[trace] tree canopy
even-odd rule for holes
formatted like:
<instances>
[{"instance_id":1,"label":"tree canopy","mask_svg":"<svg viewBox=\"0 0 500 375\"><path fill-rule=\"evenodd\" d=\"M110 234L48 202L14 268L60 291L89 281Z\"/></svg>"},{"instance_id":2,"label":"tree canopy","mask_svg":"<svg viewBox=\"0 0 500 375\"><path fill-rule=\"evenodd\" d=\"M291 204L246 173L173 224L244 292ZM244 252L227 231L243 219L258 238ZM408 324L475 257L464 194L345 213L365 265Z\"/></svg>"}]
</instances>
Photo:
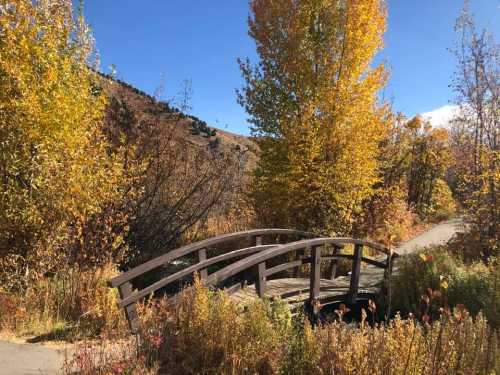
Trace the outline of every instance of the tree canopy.
<instances>
[{"instance_id":1,"label":"tree canopy","mask_svg":"<svg viewBox=\"0 0 500 375\"><path fill-rule=\"evenodd\" d=\"M246 84L239 94L239 100L251 117L253 135L257 137L261 150L261 158L256 172L253 196L257 214L264 225L288 226L331 233L346 233L351 229L354 214L361 209L361 202L372 193L372 186L377 179L376 162L379 142L385 131L386 107L377 101L377 92L385 85L387 73L383 64L373 67L372 60L383 44L383 36L386 26L386 8L382 0L305 0L301 1L281 0L252 0L249 23L250 35L256 41L259 64L255 67L248 61L239 61Z\"/></svg>"}]
</instances>

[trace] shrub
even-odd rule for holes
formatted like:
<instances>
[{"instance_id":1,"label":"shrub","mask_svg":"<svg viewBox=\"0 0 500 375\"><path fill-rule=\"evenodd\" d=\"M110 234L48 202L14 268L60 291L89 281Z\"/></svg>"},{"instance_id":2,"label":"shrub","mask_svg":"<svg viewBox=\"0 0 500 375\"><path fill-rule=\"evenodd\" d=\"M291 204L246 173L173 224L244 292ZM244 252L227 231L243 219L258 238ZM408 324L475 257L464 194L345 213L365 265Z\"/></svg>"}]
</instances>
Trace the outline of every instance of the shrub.
<instances>
[{"instance_id":1,"label":"shrub","mask_svg":"<svg viewBox=\"0 0 500 375\"><path fill-rule=\"evenodd\" d=\"M0 184L0 286L12 289L23 289L47 272L52 272L63 264L94 265L119 258L123 253L122 241L125 230L126 214L121 218L119 212L129 178L123 169L124 153L111 151L102 129L106 97L96 89L95 75L89 67L94 61L92 38L82 18L73 17L72 1L66 0L44 1L21 0L13 2L2 2L0 13L0 108L0 169L2 173ZM4 271L11 266L15 268L15 277Z\"/></svg>"},{"instance_id":2,"label":"shrub","mask_svg":"<svg viewBox=\"0 0 500 375\"><path fill-rule=\"evenodd\" d=\"M358 326L342 322L342 311L338 311L339 320L328 324L312 326L300 316L292 319L287 307L281 302L258 301L246 307L236 304L223 292L211 292L197 282L193 288L188 289L180 295L175 308L166 300L155 301L141 307L141 335L140 346L123 345L121 352L110 355L103 349L84 347L66 367L67 374L76 369L85 374L151 373L172 374L386 374L490 374L500 370L498 351L498 334L489 327L485 318L479 313L475 319L461 306L453 311L444 310L434 322L420 323L412 317L404 321L398 316L386 325L370 325L365 321L366 313Z\"/></svg>"},{"instance_id":3,"label":"shrub","mask_svg":"<svg viewBox=\"0 0 500 375\"><path fill-rule=\"evenodd\" d=\"M456 211L456 203L453 197L452 192L448 184L444 180L438 179L435 184L432 194L431 204L429 209L429 213L430 219L437 222L449 219Z\"/></svg>"},{"instance_id":4,"label":"shrub","mask_svg":"<svg viewBox=\"0 0 500 375\"><path fill-rule=\"evenodd\" d=\"M149 309L142 322L145 353L154 353L160 365L161 369L181 374L194 373L214 374L225 373L275 373L279 367L280 359L283 355L281 341L286 336L290 321L289 311L279 308L274 310L268 302L259 301L245 309L231 301L224 292L209 292L197 282L194 287L181 295L177 307L173 310L167 308L167 301L163 300Z\"/></svg>"},{"instance_id":5,"label":"shrub","mask_svg":"<svg viewBox=\"0 0 500 375\"><path fill-rule=\"evenodd\" d=\"M499 368L498 358L494 357L498 349L498 337L490 329L481 315L475 321L464 311L455 311L454 314L444 315L431 325L427 323L422 325L411 319L403 320L398 316L386 326L371 327L363 321L357 329L342 322L335 322L312 330L306 325L301 344L303 350L287 359L287 373L304 374L437 374L457 373L488 374L494 368Z\"/></svg>"},{"instance_id":6,"label":"shrub","mask_svg":"<svg viewBox=\"0 0 500 375\"><path fill-rule=\"evenodd\" d=\"M420 317L427 314L432 317L439 316L439 307L463 305L475 316L482 310L492 326L497 327L500 322L498 313L500 306L500 293L498 289L499 273L497 261L492 260L487 264L476 262L468 265L462 262L458 257L453 255L444 248L429 249L424 253L411 255L403 258L399 261L399 271L393 278L392 295L393 311L399 311L404 315L413 313Z\"/></svg>"},{"instance_id":7,"label":"shrub","mask_svg":"<svg viewBox=\"0 0 500 375\"><path fill-rule=\"evenodd\" d=\"M415 223L418 217L408 207L405 196L406 192L398 186L384 189L378 189L374 195L365 204L364 211L358 223L358 228L362 236L366 236L378 242L388 245L392 245L404 241L411 233Z\"/></svg>"},{"instance_id":8,"label":"shrub","mask_svg":"<svg viewBox=\"0 0 500 375\"><path fill-rule=\"evenodd\" d=\"M100 269L81 271L77 269L64 271L39 279L33 284L28 287L24 293L8 293L4 291L0 293L0 328L4 331L9 331L21 336L28 335L39 335L41 339L62 339L66 338L75 339L83 337L102 335L116 336L126 332L126 323L122 312L117 306L118 296L116 290L108 288L106 282L117 273L113 266L109 265Z\"/></svg>"}]
</instances>

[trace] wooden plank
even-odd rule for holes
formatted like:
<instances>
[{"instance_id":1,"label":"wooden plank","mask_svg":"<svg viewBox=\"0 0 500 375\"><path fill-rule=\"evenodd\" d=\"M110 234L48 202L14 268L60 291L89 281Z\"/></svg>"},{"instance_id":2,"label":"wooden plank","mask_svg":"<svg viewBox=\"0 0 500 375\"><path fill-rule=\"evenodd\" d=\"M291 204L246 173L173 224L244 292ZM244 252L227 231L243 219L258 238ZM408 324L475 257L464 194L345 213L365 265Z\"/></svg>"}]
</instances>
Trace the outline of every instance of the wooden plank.
<instances>
[{"instance_id":1,"label":"wooden plank","mask_svg":"<svg viewBox=\"0 0 500 375\"><path fill-rule=\"evenodd\" d=\"M254 269L255 268L251 267L242 272L241 277L247 282L254 282L255 279L255 274ZM251 237L251 243L252 241L255 246L261 246L263 242L263 236L259 235L258 235ZM255 282L258 282L257 279Z\"/></svg>"},{"instance_id":2,"label":"wooden plank","mask_svg":"<svg viewBox=\"0 0 500 375\"><path fill-rule=\"evenodd\" d=\"M377 261L377 260L365 257L363 257L362 256L361 261L369 264L379 268L386 269L386 263L384 262Z\"/></svg>"},{"instance_id":3,"label":"wooden plank","mask_svg":"<svg viewBox=\"0 0 500 375\"><path fill-rule=\"evenodd\" d=\"M207 260L207 249L205 248L201 248L203 249L198 250L198 257L199 263L202 263ZM199 272L200 278L201 280L205 280L207 277L208 276L208 272L206 268L202 268Z\"/></svg>"},{"instance_id":4,"label":"wooden plank","mask_svg":"<svg viewBox=\"0 0 500 375\"><path fill-rule=\"evenodd\" d=\"M309 299L310 285L310 278L284 278L282 279L267 280L266 285L266 297L273 298L280 298L285 302L291 304L304 302L308 303ZM321 279L321 286L318 299L321 301L321 306L325 303L334 301L347 302L347 297L349 290L349 277L341 276L334 280ZM231 295L231 298L236 302L245 303L249 303L258 298L255 286L252 284ZM358 300L367 296L375 296L379 291L379 287L360 284L358 294Z\"/></svg>"},{"instance_id":5,"label":"wooden plank","mask_svg":"<svg viewBox=\"0 0 500 375\"><path fill-rule=\"evenodd\" d=\"M323 255L322 260L327 261L331 260L348 259L352 260L355 257L351 254L337 254L335 255L328 256L324 256Z\"/></svg>"},{"instance_id":6,"label":"wooden plank","mask_svg":"<svg viewBox=\"0 0 500 375\"><path fill-rule=\"evenodd\" d=\"M254 239L255 242L254 242L256 246L258 246L262 245L262 236L258 235L260 236L255 236Z\"/></svg>"},{"instance_id":7,"label":"wooden plank","mask_svg":"<svg viewBox=\"0 0 500 375\"><path fill-rule=\"evenodd\" d=\"M139 329L137 312L135 304L131 304L126 307L125 310L126 317L131 331L134 334L138 333ZM118 288L120 297L122 299L129 297L132 293L132 286L130 282L128 282L123 284Z\"/></svg>"},{"instance_id":8,"label":"wooden plank","mask_svg":"<svg viewBox=\"0 0 500 375\"><path fill-rule=\"evenodd\" d=\"M326 244L331 245L338 245L336 238L317 238L308 240L294 242L282 245L276 245L271 248L258 253L246 258L240 260L220 270L209 275L207 281L211 285L217 285L228 278L237 274L244 270L257 265L257 264L275 257L289 253L306 247L321 246Z\"/></svg>"},{"instance_id":9,"label":"wooden plank","mask_svg":"<svg viewBox=\"0 0 500 375\"><path fill-rule=\"evenodd\" d=\"M301 249L296 251L295 258L296 261L300 260L304 258L304 249ZM298 267L294 269L293 274L294 277L299 277L300 271L301 270L300 267Z\"/></svg>"},{"instance_id":10,"label":"wooden plank","mask_svg":"<svg viewBox=\"0 0 500 375\"><path fill-rule=\"evenodd\" d=\"M237 292L237 291L241 290L243 286L241 282L239 282L231 286L224 289L229 295L230 295Z\"/></svg>"},{"instance_id":11,"label":"wooden plank","mask_svg":"<svg viewBox=\"0 0 500 375\"><path fill-rule=\"evenodd\" d=\"M361 261L377 267L380 268L385 269L388 263L384 262L378 261L374 259L366 257L361 257ZM354 255L346 254L335 254L337 255L325 256L327 257L322 257L322 260L327 261L334 261L340 259L354 259Z\"/></svg>"},{"instance_id":12,"label":"wooden plank","mask_svg":"<svg viewBox=\"0 0 500 375\"><path fill-rule=\"evenodd\" d=\"M350 285L348 297L348 303L355 304L357 300L357 298L359 283L361 267L361 262L363 250L363 245L356 243L354 251L354 257L353 261L350 281Z\"/></svg>"},{"instance_id":13,"label":"wooden plank","mask_svg":"<svg viewBox=\"0 0 500 375\"><path fill-rule=\"evenodd\" d=\"M344 245L352 244L357 245L365 246L374 250L380 251L381 252L385 254L387 254L392 251L386 246L375 242L374 242L346 237L340 237L336 238L337 243Z\"/></svg>"},{"instance_id":14,"label":"wooden plank","mask_svg":"<svg viewBox=\"0 0 500 375\"><path fill-rule=\"evenodd\" d=\"M210 258L203 262L192 265L174 274L168 276L133 294L126 298L122 299L119 303L119 307L125 307L132 303L134 303L139 300L165 286L181 279L199 270L218 263L220 262L229 260L233 258L250 255L273 247L277 245L263 245L238 250L218 256Z\"/></svg>"},{"instance_id":15,"label":"wooden plank","mask_svg":"<svg viewBox=\"0 0 500 375\"><path fill-rule=\"evenodd\" d=\"M386 268L384 274L384 279L387 280L391 277L393 271L394 263L395 260L398 255L397 253L391 253L387 255L386 264Z\"/></svg>"}]
</instances>

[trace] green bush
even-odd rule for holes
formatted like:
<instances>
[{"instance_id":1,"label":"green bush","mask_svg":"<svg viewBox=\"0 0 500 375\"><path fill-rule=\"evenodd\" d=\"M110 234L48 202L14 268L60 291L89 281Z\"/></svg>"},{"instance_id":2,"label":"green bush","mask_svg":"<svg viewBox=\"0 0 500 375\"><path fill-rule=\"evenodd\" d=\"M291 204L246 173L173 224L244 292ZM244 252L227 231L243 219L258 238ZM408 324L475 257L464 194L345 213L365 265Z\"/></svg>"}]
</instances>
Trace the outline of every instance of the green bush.
<instances>
[{"instance_id":1,"label":"green bush","mask_svg":"<svg viewBox=\"0 0 500 375\"><path fill-rule=\"evenodd\" d=\"M483 311L492 326L498 327L500 322L498 311L500 307L499 272L497 260L493 259L487 264L477 262L466 264L456 256L448 252L446 248L441 247L428 250L419 254L415 254L402 258L399 262L399 270L392 280L392 310L401 312L404 316L411 313L420 317L426 314L432 317L439 316L439 308L463 305L474 316Z\"/></svg>"}]
</instances>

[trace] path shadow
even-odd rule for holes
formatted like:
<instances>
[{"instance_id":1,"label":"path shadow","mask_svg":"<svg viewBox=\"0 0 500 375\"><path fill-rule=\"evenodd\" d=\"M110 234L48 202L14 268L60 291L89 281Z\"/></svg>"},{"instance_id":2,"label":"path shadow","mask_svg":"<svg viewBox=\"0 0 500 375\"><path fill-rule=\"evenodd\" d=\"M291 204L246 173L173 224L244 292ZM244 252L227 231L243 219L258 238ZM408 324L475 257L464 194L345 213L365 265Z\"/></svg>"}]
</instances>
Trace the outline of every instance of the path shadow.
<instances>
[{"instance_id":1,"label":"path shadow","mask_svg":"<svg viewBox=\"0 0 500 375\"><path fill-rule=\"evenodd\" d=\"M50 332L46 333L27 339L26 342L31 343L37 343L49 341L74 341L75 334L76 328L74 327L67 326L63 327L57 328Z\"/></svg>"}]
</instances>

